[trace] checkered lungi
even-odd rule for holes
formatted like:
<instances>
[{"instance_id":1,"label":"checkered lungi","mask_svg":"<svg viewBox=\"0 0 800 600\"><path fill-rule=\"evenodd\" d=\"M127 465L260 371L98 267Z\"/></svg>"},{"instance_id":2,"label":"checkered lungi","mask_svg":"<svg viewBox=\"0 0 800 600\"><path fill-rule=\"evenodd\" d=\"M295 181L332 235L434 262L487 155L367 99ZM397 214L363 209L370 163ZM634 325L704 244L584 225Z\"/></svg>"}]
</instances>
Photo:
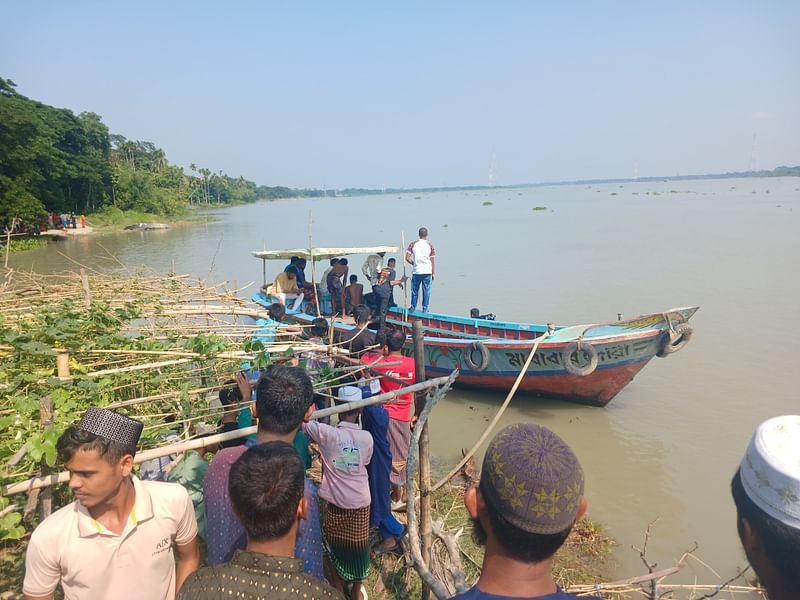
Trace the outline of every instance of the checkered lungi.
<instances>
[{"instance_id":1,"label":"checkered lungi","mask_svg":"<svg viewBox=\"0 0 800 600\"><path fill-rule=\"evenodd\" d=\"M353 581L367 579L370 564L369 543L369 526L370 506L356 509L344 509L325 501L323 520L323 540L326 552L341 578L346 581Z\"/></svg>"}]
</instances>

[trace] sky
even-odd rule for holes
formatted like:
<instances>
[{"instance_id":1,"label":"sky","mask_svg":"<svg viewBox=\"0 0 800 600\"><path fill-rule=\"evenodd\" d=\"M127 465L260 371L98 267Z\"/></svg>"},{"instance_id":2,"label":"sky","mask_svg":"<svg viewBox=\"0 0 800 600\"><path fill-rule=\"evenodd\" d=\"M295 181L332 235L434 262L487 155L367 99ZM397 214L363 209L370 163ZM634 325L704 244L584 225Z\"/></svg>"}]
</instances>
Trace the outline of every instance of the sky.
<instances>
[{"instance_id":1,"label":"sky","mask_svg":"<svg viewBox=\"0 0 800 600\"><path fill-rule=\"evenodd\" d=\"M583 179L700 174L800 165L800 7L797 1L639 2L345 2L141 2L0 2L0 77L12 79L24 95L55 106L98 113L111 130L130 139L151 141L164 149L171 163L187 167L192 163L265 184L305 188L412 187L532 183Z\"/></svg>"}]
</instances>

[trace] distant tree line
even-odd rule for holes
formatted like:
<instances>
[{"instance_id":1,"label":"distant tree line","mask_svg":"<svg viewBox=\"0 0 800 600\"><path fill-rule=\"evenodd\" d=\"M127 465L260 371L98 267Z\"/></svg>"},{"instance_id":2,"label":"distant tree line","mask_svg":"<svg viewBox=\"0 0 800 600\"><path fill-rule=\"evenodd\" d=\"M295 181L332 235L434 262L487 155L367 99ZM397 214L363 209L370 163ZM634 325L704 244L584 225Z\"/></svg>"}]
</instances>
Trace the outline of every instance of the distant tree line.
<instances>
[{"instance_id":1,"label":"distant tree line","mask_svg":"<svg viewBox=\"0 0 800 600\"><path fill-rule=\"evenodd\" d=\"M108 206L164 215L179 214L191 205L223 205L255 202L260 199L286 198L303 194L290 188L260 186L242 177L235 178L218 171L191 165L192 174L187 174L181 167L169 164L164 151L151 142L129 140L119 134L111 134L99 115L87 111L76 115L71 110L52 107L21 95L11 80L0 78L0 227L16 218L28 226L38 223L50 212L92 213Z\"/></svg>"}]
</instances>

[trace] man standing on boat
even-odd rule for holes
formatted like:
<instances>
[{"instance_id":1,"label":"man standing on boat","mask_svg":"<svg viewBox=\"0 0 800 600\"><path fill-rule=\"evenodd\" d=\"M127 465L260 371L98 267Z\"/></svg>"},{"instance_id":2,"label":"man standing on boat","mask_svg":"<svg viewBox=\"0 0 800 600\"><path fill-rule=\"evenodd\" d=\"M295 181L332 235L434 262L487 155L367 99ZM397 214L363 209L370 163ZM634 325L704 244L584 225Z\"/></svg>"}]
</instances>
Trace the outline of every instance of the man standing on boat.
<instances>
[{"instance_id":1,"label":"man standing on boat","mask_svg":"<svg viewBox=\"0 0 800 600\"><path fill-rule=\"evenodd\" d=\"M379 253L369 255L366 259L362 266L362 272L366 279L374 286L383 267L383 262L386 252L377 252Z\"/></svg>"},{"instance_id":2,"label":"man standing on boat","mask_svg":"<svg viewBox=\"0 0 800 600\"><path fill-rule=\"evenodd\" d=\"M422 227L418 231L419 239L408 246L405 255L406 262L412 265L411 310L416 310L418 296L420 285L422 286L422 312L428 312L432 282L435 278L435 250L428 240L428 228Z\"/></svg>"}]
</instances>

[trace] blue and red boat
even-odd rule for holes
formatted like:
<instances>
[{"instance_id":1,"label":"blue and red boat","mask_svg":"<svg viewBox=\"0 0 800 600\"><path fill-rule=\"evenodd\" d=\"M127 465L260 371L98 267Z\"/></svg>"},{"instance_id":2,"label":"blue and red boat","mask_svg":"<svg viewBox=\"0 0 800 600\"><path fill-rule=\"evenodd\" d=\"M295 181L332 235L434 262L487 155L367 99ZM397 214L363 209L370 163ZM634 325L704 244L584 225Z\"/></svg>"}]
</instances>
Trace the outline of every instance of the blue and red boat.
<instances>
[{"instance_id":1,"label":"blue and red boat","mask_svg":"<svg viewBox=\"0 0 800 600\"><path fill-rule=\"evenodd\" d=\"M388 325L407 331L410 349L412 323L419 320L423 326L426 375L441 376L459 368L458 385L508 392L527 362L534 345L538 344L519 386L519 390L533 395L551 397L598 406L606 405L655 357L666 357L683 348L693 335L688 322L699 307L680 308L607 323L566 326L528 324L405 310L399 307L391 307L387 320ZM302 312L287 311L287 316L299 324L310 324L315 315ZM251 299L263 306L271 304L274 299L259 292ZM339 331L351 330L354 324L337 319L333 327Z\"/></svg>"}]
</instances>

